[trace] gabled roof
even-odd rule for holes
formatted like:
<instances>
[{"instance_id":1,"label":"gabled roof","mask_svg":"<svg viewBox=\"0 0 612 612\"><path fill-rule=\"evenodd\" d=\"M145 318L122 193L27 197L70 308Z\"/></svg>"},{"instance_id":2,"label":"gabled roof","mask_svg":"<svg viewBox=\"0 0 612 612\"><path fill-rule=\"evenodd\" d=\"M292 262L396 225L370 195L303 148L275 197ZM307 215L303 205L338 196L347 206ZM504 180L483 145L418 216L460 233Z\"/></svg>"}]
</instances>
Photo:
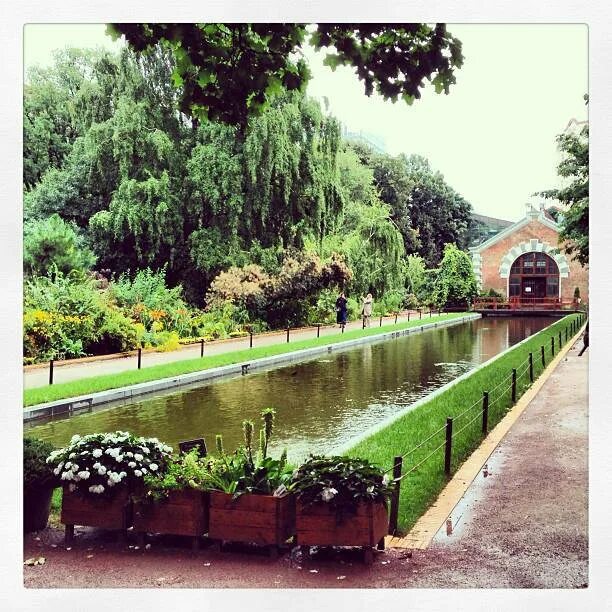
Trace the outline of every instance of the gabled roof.
<instances>
[{"instance_id":1,"label":"gabled roof","mask_svg":"<svg viewBox=\"0 0 612 612\"><path fill-rule=\"evenodd\" d=\"M476 246L469 249L472 253L478 253L486 249L507 237L519 229L527 225L532 221L535 220L555 231L559 232L560 228L558 224L553 221L550 217L539 211L534 211L528 214L522 219L504 229L500 232L484 242Z\"/></svg>"}]
</instances>

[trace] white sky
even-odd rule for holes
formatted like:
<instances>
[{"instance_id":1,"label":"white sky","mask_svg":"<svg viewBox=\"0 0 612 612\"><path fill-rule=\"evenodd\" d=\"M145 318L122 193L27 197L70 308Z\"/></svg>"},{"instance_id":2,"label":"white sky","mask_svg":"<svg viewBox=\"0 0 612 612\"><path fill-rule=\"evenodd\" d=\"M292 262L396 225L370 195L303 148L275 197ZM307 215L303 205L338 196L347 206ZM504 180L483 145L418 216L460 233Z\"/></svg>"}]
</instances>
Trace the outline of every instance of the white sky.
<instances>
[{"instance_id":1,"label":"white sky","mask_svg":"<svg viewBox=\"0 0 612 612\"><path fill-rule=\"evenodd\" d=\"M363 94L363 86L351 69L342 67L333 72L321 63L324 53L306 52L314 77L309 85L309 94L317 97L328 96L331 112L351 130L375 133L383 139L390 154L417 153L428 158L433 168L442 172L450 185L470 201L476 212L513 221L523 217L526 202L538 202L530 194L558 185L556 167L559 161L555 138L573 117L581 121L588 117L582 97L588 90L588 30L586 25L574 24L448 24L448 30L462 41L465 60L448 95L436 95L430 87L411 107L400 101L394 104L375 95L369 98ZM112 41L101 24L37 24L24 26L24 66L51 64L53 50L65 46L118 48L121 43Z\"/></svg>"}]
</instances>

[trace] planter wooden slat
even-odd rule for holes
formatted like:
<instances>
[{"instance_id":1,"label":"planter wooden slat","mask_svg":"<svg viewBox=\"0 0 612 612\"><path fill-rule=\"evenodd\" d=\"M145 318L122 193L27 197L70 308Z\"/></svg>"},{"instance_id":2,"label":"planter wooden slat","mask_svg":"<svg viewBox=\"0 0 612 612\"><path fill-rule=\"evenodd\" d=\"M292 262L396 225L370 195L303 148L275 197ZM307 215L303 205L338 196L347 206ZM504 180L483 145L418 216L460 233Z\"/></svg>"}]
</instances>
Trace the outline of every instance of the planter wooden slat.
<instances>
[{"instance_id":1,"label":"planter wooden slat","mask_svg":"<svg viewBox=\"0 0 612 612\"><path fill-rule=\"evenodd\" d=\"M209 530L208 534L210 538L221 540L251 542L262 545L281 545L295 533L295 498L291 495L279 497L251 494L245 494L233 500L232 495L220 492L214 491L210 495L209 520Z\"/></svg>"},{"instance_id":2,"label":"planter wooden slat","mask_svg":"<svg viewBox=\"0 0 612 612\"><path fill-rule=\"evenodd\" d=\"M193 489L170 491L167 499L157 502L135 502L134 507L134 531L141 532L193 536L200 536L208 531L208 503L207 494Z\"/></svg>"},{"instance_id":3,"label":"planter wooden slat","mask_svg":"<svg viewBox=\"0 0 612 612\"><path fill-rule=\"evenodd\" d=\"M70 492L67 486L64 486L62 499L61 522L66 525L75 525L90 526L108 529L126 529L131 526L132 518L132 508L127 487L118 487L113 496L109 498L80 495L76 492Z\"/></svg>"},{"instance_id":4,"label":"planter wooden slat","mask_svg":"<svg viewBox=\"0 0 612 612\"><path fill-rule=\"evenodd\" d=\"M321 504L306 507L298 501L296 512L296 535L300 545L315 546L376 546L381 539L388 533L388 514L383 503L373 504L360 503L356 515L345 515L341 523L337 523L335 512L328 506Z\"/></svg>"}]
</instances>

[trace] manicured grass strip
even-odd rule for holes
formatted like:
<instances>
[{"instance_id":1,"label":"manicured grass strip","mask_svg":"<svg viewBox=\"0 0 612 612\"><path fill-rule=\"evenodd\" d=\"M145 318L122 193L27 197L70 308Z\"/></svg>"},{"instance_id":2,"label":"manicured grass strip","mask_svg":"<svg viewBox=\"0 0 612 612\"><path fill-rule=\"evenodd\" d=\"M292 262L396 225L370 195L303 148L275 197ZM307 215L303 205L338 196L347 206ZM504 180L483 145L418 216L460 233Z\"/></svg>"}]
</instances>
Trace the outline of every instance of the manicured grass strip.
<instances>
[{"instance_id":1,"label":"manicured grass strip","mask_svg":"<svg viewBox=\"0 0 612 612\"><path fill-rule=\"evenodd\" d=\"M346 454L355 457L366 457L386 470L392 468L394 456L399 456L410 451L434 434L431 440L403 459L403 475L425 459L420 467L403 478L401 486L398 527L406 533L434 501L447 483L444 471L444 459L445 427L447 417L454 418L451 473L455 472L465 460L479 445L483 438L481 431L482 421L482 391L490 391L488 427L489 431L499 422L512 406L510 385L512 369L517 368L517 399L531 386L527 361L529 352L533 353L534 381L543 370L541 359L541 345L545 346L545 360L547 365L551 360L551 337L555 336L555 356L558 350L558 332L562 331L562 343L565 344L565 328L580 315L570 315L549 326L489 365L484 367L433 399L401 417L393 423L352 447Z\"/></svg>"},{"instance_id":2,"label":"manicured grass strip","mask_svg":"<svg viewBox=\"0 0 612 612\"><path fill-rule=\"evenodd\" d=\"M24 407L37 404L106 390L119 388L139 383L156 380L208 369L257 359L324 345L370 336L389 331L398 331L427 324L430 320L424 319L369 328L348 331L318 338L307 339L261 347L257 347L194 359L185 360L119 373L87 378L69 382L28 389L24 390ZM431 322L442 322L465 316L466 313L449 313L432 318Z\"/></svg>"}]
</instances>

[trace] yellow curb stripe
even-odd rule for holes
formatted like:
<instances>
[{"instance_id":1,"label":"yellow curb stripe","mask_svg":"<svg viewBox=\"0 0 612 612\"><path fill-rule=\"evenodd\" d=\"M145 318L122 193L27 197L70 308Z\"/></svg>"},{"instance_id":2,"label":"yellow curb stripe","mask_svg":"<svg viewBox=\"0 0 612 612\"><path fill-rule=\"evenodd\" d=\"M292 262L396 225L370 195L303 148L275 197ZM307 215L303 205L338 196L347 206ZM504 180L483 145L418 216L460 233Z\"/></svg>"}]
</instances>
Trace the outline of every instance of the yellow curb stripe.
<instances>
[{"instance_id":1,"label":"yellow curb stripe","mask_svg":"<svg viewBox=\"0 0 612 612\"><path fill-rule=\"evenodd\" d=\"M579 338L586 326L586 322L575 335L566 343L532 385L488 435L467 460L463 463L432 505L417 522L405 537L387 536L385 542L386 547L399 548L425 549L429 546L435 535L445 523L452 511L463 496L490 456L511 428L540 390L564 357Z\"/></svg>"}]
</instances>

